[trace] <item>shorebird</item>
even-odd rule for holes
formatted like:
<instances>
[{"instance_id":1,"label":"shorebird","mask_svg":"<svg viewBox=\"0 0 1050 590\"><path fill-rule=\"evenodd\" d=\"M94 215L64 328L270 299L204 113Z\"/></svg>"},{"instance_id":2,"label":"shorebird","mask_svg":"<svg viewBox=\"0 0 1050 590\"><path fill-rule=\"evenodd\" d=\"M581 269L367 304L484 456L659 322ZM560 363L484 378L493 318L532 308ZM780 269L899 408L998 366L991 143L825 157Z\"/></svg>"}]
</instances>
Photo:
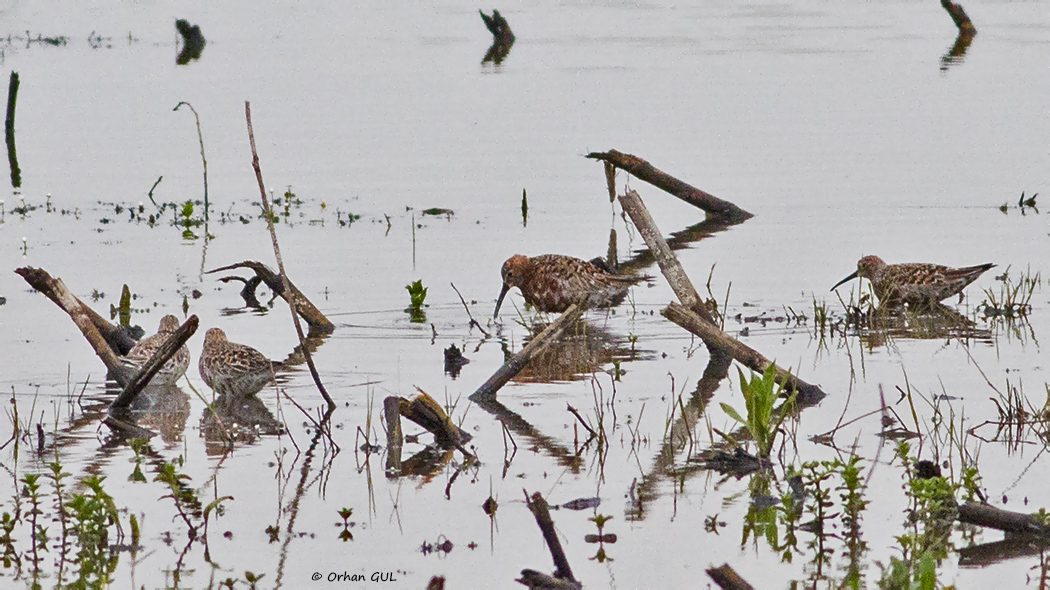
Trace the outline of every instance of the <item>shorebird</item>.
<instances>
[{"instance_id":1,"label":"shorebird","mask_svg":"<svg viewBox=\"0 0 1050 590\"><path fill-rule=\"evenodd\" d=\"M246 345L234 343L227 340L226 334L220 328L211 328L206 332L203 350L199 360L199 371L204 382L216 392L237 394L244 396L251 395L259 391L274 378L274 371L281 363L270 360L257 350Z\"/></svg>"},{"instance_id":2,"label":"shorebird","mask_svg":"<svg viewBox=\"0 0 1050 590\"><path fill-rule=\"evenodd\" d=\"M594 263L568 256L549 254L529 258L522 255L514 255L504 263L501 270L503 285L497 301L493 317L497 317L503 299L512 287L518 287L527 303L544 312L553 313L563 313L573 302L588 307L616 305L624 299L630 286L652 278L647 276L617 275Z\"/></svg>"},{"instance_id":3,"label":"shorebird","mask_svg":"<svg viewBox=\"0 0 1050 590\"><path fill-rule=\"evenodd\" d=\"M144 338L137 342L124 358L123 363L139 370L180 326L180 323L176 316L169 314L161 318L157 333ZM190 359L190 354L187 347L184 345L178 349L173 357L168 360L154 376L152 381L156 383L173 383L184 375L189 365Z\"/></svg>"},{"instance_id":4,"label":"shorebird","mask_svg":"<svg viewBox=\"0 0 1050 590\"><path fill-rule=\"evenodd\" d=\"M857 264L857 270L833 286L832 290L855 277L866 278L871 282L874 292L881 304L892 306L907 303L913 305L932 305L958 293L962 301L962 290L995 264L988 263L964 268L954 268L928 263L910 263L887 265L880 257L871 255L861 258Z\"/></svg>"}]
</instances>

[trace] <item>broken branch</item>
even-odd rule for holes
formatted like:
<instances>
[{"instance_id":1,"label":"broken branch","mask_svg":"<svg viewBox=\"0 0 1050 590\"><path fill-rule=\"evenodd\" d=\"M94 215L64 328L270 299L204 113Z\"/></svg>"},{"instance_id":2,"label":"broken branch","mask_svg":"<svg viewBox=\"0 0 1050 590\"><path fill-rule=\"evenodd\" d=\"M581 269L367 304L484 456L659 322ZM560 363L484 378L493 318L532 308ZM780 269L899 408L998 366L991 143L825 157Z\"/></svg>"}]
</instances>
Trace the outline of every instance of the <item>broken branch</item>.
<instances>
[{"instance_id":1,"label":"broken branch","mask_svg":"<svg viewBox=\"0 0 1050 590\"><path fill-rule=\"evenodd\" d=\"M554 322L548 325L541 333L537 335L520 351L509 360L470 396L471 400L477 402L483 399L495 397L497 391L528 365L532 358L538 355L551 343L559 338L564 331L581 317L584 310L574 303Z\"/></svg>"},{"instance_id":2,"label":"broken branch","mask_svg":"<svg viewBox=\"0 0 1050 590\"><path fill-rule=\"evenodd\" d=\"M656 168L645 160L634 155L621 153L616 150L609 150L607 153L595 152L587 154L587 158L600 160L624 170L634 176L704 211L709 215L734 223L739 223L754 216L730 202L719 198L686 183ZM608 168L606 174L608 179Z\"/></svg>"}]
</instances>

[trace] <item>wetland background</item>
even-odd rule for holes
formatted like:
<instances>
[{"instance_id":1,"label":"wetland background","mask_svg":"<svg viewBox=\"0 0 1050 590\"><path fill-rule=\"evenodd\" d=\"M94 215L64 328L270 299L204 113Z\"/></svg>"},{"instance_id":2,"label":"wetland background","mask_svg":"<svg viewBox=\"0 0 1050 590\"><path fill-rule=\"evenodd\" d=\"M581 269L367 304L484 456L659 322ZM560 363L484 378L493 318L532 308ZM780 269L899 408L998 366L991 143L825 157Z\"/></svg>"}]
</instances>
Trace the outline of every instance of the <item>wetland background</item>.
<instances>
[{"instance_id":1,"label":"wetland background","mask_svg":"<svg viewBox=\"0 0 1050 590\"><path fill-rule=\"evenodd\" d=\"M502 424L466 399L529 334L514 318L533 319L515 291L504 304L502 323L489 323L504 260L514 253L602 256L613 228L623 260L645 246L608 200L602 167L582 154L619 148L751 212L756 217L677 252L694 281L728 302L726 329L831 395L792 424L775 468L783 488L783 466L859 455L866 480L861 582L872 587L908 529L904 472L875 414L838 431L832 446L809 438L879 408L880 385L894 404L897 387L912 391L924 438L910 443L920 458L961 461L943 436L949 422L964 431L999 416L994 398L1013 387L1037 411L1047 402L1047 372L1039 338L1047 333L1047 219L1016 198L1047 190L1050 17L1040 2L964 3L979 32L964 57L948 57L957 29L934 1L854 3L515 3L499 6L518 39L501 65L481 63L491 40L473 4L199 4L173 11L165 5L13 3L1 6L3 69L20 73L16 131L22 186L6 192L0 226L2 388L12 393L0 440L13 436L13 408L32 436L0 451L0 500L10 512L23 478L60 461L70 490L85 494L84 477L98 474L124 521L136 514L143 548L114 552L113 587L211 586L255 572L261 587L308 587L311 574L394 572L398 587L423 588L432 575L445 575L451 587L512 586L522 567L551 571L550 559L521 491L540 492L553 503L598 496L598 508L553 513L576 577L592 588L695 586L705 568L727 562L757 587L838 587L851 570L851 553L832 541L827 564L804 530L790 552L748 526L752 481L695 469L695 454L734 426L715 402L693 428L693 445L667 446L664 433L680 397L687 403L708 360L705 347L658 314L674 296L661 278L612 312L589 312L591 361L572 373L534 374L502 389L498 400L529 426L514 432L519 451L505 461ZM188 383L210 398L195 369L205 328L215 326L277 360L298 345L285 305L246 311L235 286L202 272L249 258L274 264L249 157L243 102L250 99L264 177L278 199L278 234L289 276L338 326L314 354L322 379L338 404L331 429L339 452L316 441L309 420L270 388L257 398L289 433L260 436L223 454L201 434L205 403L181 382L185 402L150 444L144 482L134 476L137 452L100 422L109 398L102 366L68 318L12 272L23 265L47 269L102 314L116 303L125 282L134 294L132 322L152 332L163 313L200 316ZM840 318L844 308L829 289L867 253L895 262L1000 265L971 286L958 310L983 330L977 337L923 337L913 331L881 338L853 330L820 337L813 321L814 300ZM363 453L360 428L384 444L379 410L384 396L414 394L417 387L451 402L481 461L461 471L458 456L430 475L386 477L382 453ZM991 425L958 439L979 468L988 499L1007 510L1034 511L1048 504L1045 447L1037 426L1004 443ZM1037 554L967 568L953 551L938 565L938 581L966 588L1039 586L1046 562ZM190 542L167 483L154 480L162 463L174 464L203 506L229 495L210 516L207 543ZM1011 279L1040 276L1025 321L984 320L976 310L1007 268ZM665 236L699 224L704 214L633 180ZM187 229L176 223L185 202L203 199L201 156L193 115L179 101L197 108L207 157L210 223ZM208 43L200 59L177 67L176 17L200 25ZM307 409L322 406L310 376L291 372L280 387ZM602 414L608 444L584 446L566 402L594 422ZM406 285L420 279L428 289L425 323L410 322ZM602 529L619 537L603 551L583 541L598 514L612 517ZM471 360L455 379L444 372L442 351L453 343ZM733 369L712 400L743 407ZM955 547L999 540L996 531L955 531ZM32 568L23 554L20 568L4 568L5 585L30 584ZM54 547L40 562L44 586L57 585ZM452 282L492 337L472 330ZM785 316L788 307L809 321L742 322L733 318ZM25 32L66 39L63 44L27 43ZM500 502L494 520L480 508L490 494ZM342 508L350 509L352 541L343 536ZM43 452L36 452L36 424L46 434ZM527 224L520 209L523 188L529 193ZM448 539L452 550L423 551Z\"/></svg>"}]
</instances>

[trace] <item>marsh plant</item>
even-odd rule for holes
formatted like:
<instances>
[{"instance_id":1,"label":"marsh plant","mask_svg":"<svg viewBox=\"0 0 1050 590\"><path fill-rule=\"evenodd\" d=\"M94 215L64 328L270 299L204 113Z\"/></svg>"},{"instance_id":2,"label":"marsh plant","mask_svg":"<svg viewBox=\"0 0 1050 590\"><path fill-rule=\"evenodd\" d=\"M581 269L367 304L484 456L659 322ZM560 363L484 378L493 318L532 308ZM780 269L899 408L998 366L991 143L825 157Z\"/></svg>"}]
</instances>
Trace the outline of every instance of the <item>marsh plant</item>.
<instances>
[{"instance_id":1,"label":"marsh plant","mask_svg":"<svg viewBox=\"0 0 1050 590\"><path fill-rule=\"evenodd\" d=\"M424 302L427 294L428 288L424 287L421 280L417 280L405 287L410 296L410 306L404 310L410 314L410 321L414 323L424 323L427 321L424 309Z\"/></svg>"},{"instance_id":2,"label":"marsh plant","mask_svg":"<svg viewBox=\"0 0 1050 590\"><path fill-rule=\"evenodd\" d=\"M176 224L183 228L182 238L189 240L196 240L198 237L191 229L204 224L204 220L199 217L195 217L195 205L193 201L187 200L178 211Z\"/></svg>"},{"instance_id":3,"label":"marsh plant","mask_svg":"<svg viewBox=\"0 0 1050 590\"><path fill-rule=\"evenodd\" d=\"M5 568L14 572L14 578L31 578L33 587L40 587L39 579L54 576L61 587L85 588L106 587L111 581L119 559L110 542L123 536L118 510L113 499L103 488L105 477L95 475L82 478L76 487L85 491L74 494L64 482L69 476L58 462L53 462L46 473L27 474L21 478L21 492L13 498L13 511L4 510L0 518L0 550ZM46 572L43 567L49 562L55 565L56 571ZM52 558L45 561L45 552Z\"/></svg>"},{"instance_id":4,"label":"marsh plant","mask_svg":"<svg viewBox=\"0 0 1050 590\"><path fill-rule=\"evenodd\" d=\"M909 503L906 525L907 531L897 538L902 557L891 557L890 563L882 568L882 573L878 583L881 588L916 588L924 590L932 590L938 586L936 579L938 565L952 550L950 536L957 514L956 493L961 491L965 498L975 495L980 483L980 476L975 469L963 469L959 482L953 482L941 475L939 466L929 461L917 461L910 456L911 446L907 441L900 441L895 453L904 466L907 480L904 487Z\"/></svg>"},{"instance_id":5,"label":"marsh plant","mask_svg":"<svg viewBox=\"0 0 1050 590\"><path fill-rule=\"evenodd\" d=\"M768 459L775 442L776 435L785 419L793 409L796 393L792 393L780 406L776 406L784 387L776 381L776 364L770 364L761 376L753 372L749 380L738 368L741 392L745 400L746 417L742 417L737 410L725 403L721 404L723 411L746 428L757 445L759 458Z\"/></svg>"},{"instance_id":6,"label":"marsh plant","mask_svg":"<svg viewBox=\"0 0 1050 590\"><path fill-rule=\"evenodd\" d=\"M986 318L1004 318L1009 319L1026 317L1032 309L1030 302L1036 289L1040 285L1042 280L1039 272L1033 276L1030 272L1022 274L1016 281L1010 280L1008 270L1000 277L1001 281L998 291L986 288L984 292L986 298L978 305L977 310Z\"/></svg>"}]
</instances>

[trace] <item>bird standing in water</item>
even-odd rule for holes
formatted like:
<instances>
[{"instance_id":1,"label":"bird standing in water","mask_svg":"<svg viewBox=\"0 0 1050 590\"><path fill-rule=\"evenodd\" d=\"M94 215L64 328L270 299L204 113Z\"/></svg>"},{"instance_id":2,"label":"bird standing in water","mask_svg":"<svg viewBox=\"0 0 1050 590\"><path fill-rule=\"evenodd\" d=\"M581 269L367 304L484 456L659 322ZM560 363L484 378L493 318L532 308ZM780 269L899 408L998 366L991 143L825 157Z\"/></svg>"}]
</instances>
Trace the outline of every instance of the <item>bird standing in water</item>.
<instances>
[{"instance_id":1,"label":"bird standing in water","mask_svg":"<svg viewBox=\"0 0 1050 590\"><path fill-rule=\"evenodd\" d=\"M217 328L211 328L206 332L203 350L199 360L199 372L205 383L218 393L229 393L246 396L256 393L273 380L275 369L281 364L267 358L260 352L246 345L229 342L223 330Z\"/></svg>"},{"instance_id":2,"label":"bird standing in water","mask_svg":"<svg viewBox=\"0 0 1050 590\"><path fill-rule=\"evenodd\" d=\"M941 265L928 263L910 263L887 265L880 257L871 255L861 258L857 264L857 270L833 286L832 290L854 278L865 278L871 282L873 290L881 305L898 306L903 304L930 306L959 293L961 302L963 289L975 280L983 273L996 265L990 263L961 268L953 268Z\"/></svg>"},{"instance_id":3,"label":"bird standing in water","mask_svg":"<svg viewBox=\"0 0 1050 590\"><path fill-rule=\"evenodd\" d=\"M544 312L561 313L574 303L589 307L612 306L621 302L625 297L630 286L652 278L647 276L621 275L615 274L594 263L568 256L549 254L532 257L514 255L504 263L501 270L503 285L497 301L493 317L497 317L504 298L511 287L518 287L527 303Z\"/></svg>"},{"instance_id":4,"label":"bird standing in water","mask_svg":"<svg viewBox=\"0 0 1050 590\"><path fill-rule=\"evenodd\" d=\"M142 339L125 355L123 362L127 365L139 370L180 326L179 321L176 316L169 314L161 318L158 332ZM190 353L184 344L161 368L153 377L152 382L160 384L174 383L185 374L190 362Z\"/></svg>"}]
</instances>

